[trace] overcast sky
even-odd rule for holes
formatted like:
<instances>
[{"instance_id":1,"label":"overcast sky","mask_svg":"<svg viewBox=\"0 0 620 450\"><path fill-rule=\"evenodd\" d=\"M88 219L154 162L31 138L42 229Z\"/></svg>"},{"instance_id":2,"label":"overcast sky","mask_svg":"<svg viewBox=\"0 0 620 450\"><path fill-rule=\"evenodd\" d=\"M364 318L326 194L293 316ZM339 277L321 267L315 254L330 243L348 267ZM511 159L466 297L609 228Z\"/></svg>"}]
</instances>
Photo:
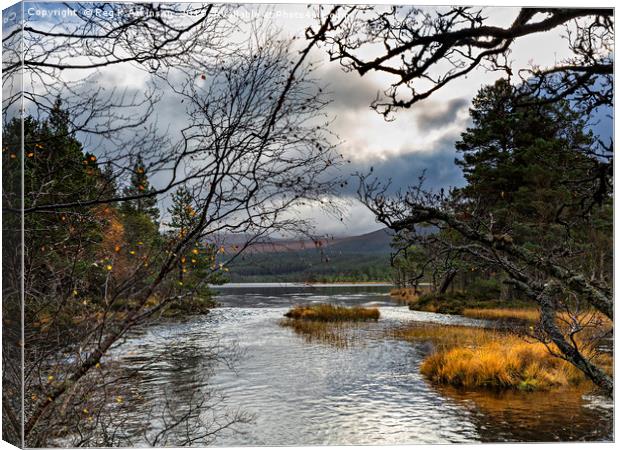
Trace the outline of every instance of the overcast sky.
<instances>
[{"instance_id":1,"label":"overcast sky","mask_svg":"<svg viewBox=\"0 0 620 450\"><path fill-rule=\"evenodd\" d=\"M481 69L448 85L424 101L407 110L398 112L393 121L389 122L368 107L376 95L388 86L390 79L385 75L370 73L363 77L355 73L345 73L337 63L329 63L325 54L317 50L311 56L322 63L317 73L328 91L333 92L333 101L328 110L333 119L333 130L342 140L339 150L351 163L343 167L344 174L368 171L372 165L374 175L384 179L391 178L394 186L403 188L416 182L422 171L426 171L427 185L436 189L462 185L462 174L454 162L455 157L454 144L468 124L468 107L478 89L500 77L501 73L488 73ZM340 193L349 205L344 221L318 213L314 207L299 212L316 220L319 231L337 235L352 235L373 231L379 228L371 213L357 202L351 188ZM558 30L517 40L510 56L515 68L527 67L532 60L541 65L549 65L565 56L568 50L561 36L562 30ZM275 5L268 8L263 5L246 7L258 14L270 14L270 19L286 35L302 36L306 27L313 25L312 12L304 5ZM148 79L144 72L122 69L100 71L99 84L139 91L144 91ZM169 127L171 133L175 133L185 125L184 115L179 113L179 101L168 92L159 104L156 114L161 126ZM488 8L489 21L496 25L507 25L515 18L518 8ZM40 2L37 7L45 7Z\"/></svg>"}]
</instances>

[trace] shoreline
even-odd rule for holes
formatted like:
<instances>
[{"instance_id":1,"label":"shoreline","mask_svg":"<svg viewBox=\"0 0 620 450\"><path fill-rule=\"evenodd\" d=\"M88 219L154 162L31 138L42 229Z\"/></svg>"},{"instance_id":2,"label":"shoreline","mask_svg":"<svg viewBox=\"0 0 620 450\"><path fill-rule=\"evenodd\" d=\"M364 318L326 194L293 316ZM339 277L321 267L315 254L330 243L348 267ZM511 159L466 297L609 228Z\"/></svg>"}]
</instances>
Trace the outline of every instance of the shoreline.
<instances>
[{"instance_id":1,"label":"shoreline","mask_svg":"<svg viewBox=\"0 0 620 450\"><path fill-rule=\"evenodd\" d=\"M209 285L209 288L215 289L238 288L266 288L271 287L275 288L296 287L347 287L366 286L389 287L393 287L394 283L378 281L366 282L329 282L331 283L316 282L310 283L301 281L299 282L233 282L220 285Z\"/></svg>"}]
</instances>

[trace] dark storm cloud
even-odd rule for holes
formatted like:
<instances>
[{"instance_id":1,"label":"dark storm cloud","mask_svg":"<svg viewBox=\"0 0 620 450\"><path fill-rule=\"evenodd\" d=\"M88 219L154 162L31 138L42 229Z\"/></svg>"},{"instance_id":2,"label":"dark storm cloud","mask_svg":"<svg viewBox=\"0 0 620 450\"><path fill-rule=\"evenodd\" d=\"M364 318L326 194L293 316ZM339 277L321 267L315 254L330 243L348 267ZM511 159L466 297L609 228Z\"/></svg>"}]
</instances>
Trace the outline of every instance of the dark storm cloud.
<instances>
[{"instance_id":1,"label":"dark storm cloud","mask_svg":"<svg viewBox=\"0 0 620 450\"><path fill-rule=\"evenodd\" d=\"M414 109L417 124L419 129L434 128L438 128L452 124L456 119L459 112L469 105L469 100L465 98L456 98L446 102L430 101L426 101L418 105Z\"/></svg>"},{"instance_id":2,"label":"dark storm cloud","mask_svg":"<svg viewBox=\"0 0 620 450\"><path fill-rule=\"evenodd\" d=\"M455 162L457 155L454 147L455 135L450 135L437 142L427 151L406 152L383 159L369 159L345 165L343 172L349 174L348 183L343 190L343 195L353 195L357 189L359 181L354 173L369 174L372 168L372 175L382 181L391 181L390 191L404 190L409 186L417 184L420 176L424 174L424 188L437 191L442 188L458 187L464 184L462 172Z\"/></svg>"}]
</instances>

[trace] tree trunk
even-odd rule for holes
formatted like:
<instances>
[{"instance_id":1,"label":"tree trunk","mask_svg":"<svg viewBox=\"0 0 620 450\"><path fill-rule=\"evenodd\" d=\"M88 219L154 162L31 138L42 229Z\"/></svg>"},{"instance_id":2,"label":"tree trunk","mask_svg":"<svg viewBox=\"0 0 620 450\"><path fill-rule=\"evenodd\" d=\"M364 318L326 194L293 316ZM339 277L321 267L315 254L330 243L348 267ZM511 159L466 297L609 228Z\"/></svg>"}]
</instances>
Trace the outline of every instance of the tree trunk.
<instances>
[{"instance_id":1,"label":"tree trunk","mask_svg":"<svg viewBox=\"0 0 620 450\"><path fill-rule=\"evenodd\" d=\"M458 272L456 269L450 269L445 275L442 280L441 284L439 288L439 294L444 294L447 290L456 276Z\"/></svg>"}]
</instances>

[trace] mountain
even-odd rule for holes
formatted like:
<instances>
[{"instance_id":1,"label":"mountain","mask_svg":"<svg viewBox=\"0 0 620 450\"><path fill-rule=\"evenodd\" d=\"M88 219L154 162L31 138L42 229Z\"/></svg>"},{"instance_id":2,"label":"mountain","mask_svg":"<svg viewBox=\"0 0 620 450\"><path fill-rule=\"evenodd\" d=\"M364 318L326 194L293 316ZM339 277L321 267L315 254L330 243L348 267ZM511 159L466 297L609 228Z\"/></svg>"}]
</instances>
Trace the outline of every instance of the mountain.
<instances>
[{"instance_id":1,"label":"mountain","mask_svg":"<svg viewBox=\"0 0 620 450\"><path fill-rule=\"evenodd\" d=\"M235 282L306 281L388 281L391 277L391 270L389 262L391 234L386 228L362 235L324 239L316 242L300 240L276 240L266 243L254 244L237 260L230 266L231 280Z\"/></svg>"}]
</instances>

